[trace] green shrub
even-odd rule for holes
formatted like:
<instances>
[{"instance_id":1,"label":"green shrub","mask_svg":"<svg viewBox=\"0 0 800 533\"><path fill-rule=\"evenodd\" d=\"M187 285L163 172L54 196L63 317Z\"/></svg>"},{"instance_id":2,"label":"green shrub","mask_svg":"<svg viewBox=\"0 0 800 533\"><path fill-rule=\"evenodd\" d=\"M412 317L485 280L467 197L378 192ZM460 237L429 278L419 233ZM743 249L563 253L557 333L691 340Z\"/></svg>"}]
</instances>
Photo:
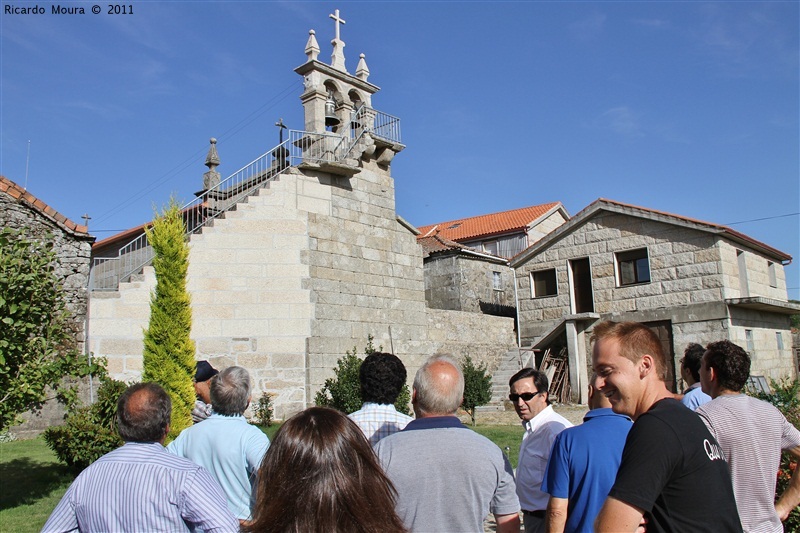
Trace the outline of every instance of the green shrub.
<instances>
[{"instance_id":1,"label":"green shrub","mask_svg":"<svg viewBox=\"0 0 800 533\"><path fill-rule=\"evenodd\" d=\"M257 424L265 427L269 427L272 425L274 416L274 407L272 401L272 394L264 392L254 407L254 413Z\"/></svg>"},{"instance_id":2,"label":"green shrub","mask_svg":"<svg viewBox=\"0 0 800 533\"><path fill-rule=\"evenodd\" d=\"M475 414L476 407L488 404L491 400L491 392L492 384L491 377L487 372L487 366L485 362L475 366L470 356L466 355L462 362L462 370L465 382L464 395L462 406L470 416L473 427L476 423Z\"/></svg>"},{"instance_id":3,"label":"green shrub","mask_svg":"<svg viewBox=\"0 0 800 533\"><path fill-rule=\"evenodd\" d=\"M77 474L101 456L121 446L123 443L116 430L115 424L117 399L127 388L126 383L108 378L104 378L97 394L97 401L91 405L73 409L67 416L63 426L49 427L44 433L44 439L60 461L64 463Z\"/></svg>"},{"instance_id":4,"label":"green shrub","mask_svg":"<svg viewBox=\"0 0 800 533\"><path fill-rule=\"evenodd\" d=\"M153 266L156 278L156 285L150 301L150 320L144 333L143 368L142 381L158 383L165 389L172 401L171 423L167 440L173 440L184 429L192 425L191 413L196 397L192 381L196 370L195 345L190 335L192 321L190 299L186 286L189 250L185 235L185 227L180 208L173 197L162 214L154 219L152 228L146 230L147 238L154 251Z\"/></svg>"},{"instance_id":5,"label":"green shrub","mask_svg":"<svg viewBox=\"0 0 800 533\"><path fill-rule=\"evenodd\" d=\"M778 381L770 379L770 384L773 392L771 394L757 393L752 395L758 398L769 402L779 409L789 422L796 427L800 427L800 380L786 377ZM798 466L797 460L788 453L783 452L777 477L776 498L780 497L789 485L791 478ZM784 523L785 532L800 532L800 509L795 508Z\"/></svg>"},{"instance_id":6,"label":"green shrub","mask_svg":"<svg viewBox=\"0 0 800 533\"><path fill-rule=\"evenodd\" d=\"M334 371L334 377L326 379L323 386L315 395L315 405L334 408L348 414L360 409L363 403L361 396L359 373L363 359L356 355L358 347L354 346L352 352L347 351L345 356L337 360L337 365ZM407 385L404 385L395 403L395 408L400 412L410 415L410 392ZM368 342L364 350L365 356L373 353L382 351L382 346L375 348L373 344L373 336L368 334Z\"/></svg>"},{"instance_id":7,"label":"green shrub","mask_svg":"<svg viewBox=\"0 0 800 533\"><path fill-rule=\"evenodd\" d=\"M30 410L38 410L51 396L70 407L77 402L77 380L100 370L91 364L87 356L74 349L75 322L67 310L63 280L58 273L58 260L54 250L52 236L48 235L43 242L28 235L27 231L4 228L0 231L0 344L0 431L4 431L21 421L20 414Z\"/></svg>"}]
</instances>

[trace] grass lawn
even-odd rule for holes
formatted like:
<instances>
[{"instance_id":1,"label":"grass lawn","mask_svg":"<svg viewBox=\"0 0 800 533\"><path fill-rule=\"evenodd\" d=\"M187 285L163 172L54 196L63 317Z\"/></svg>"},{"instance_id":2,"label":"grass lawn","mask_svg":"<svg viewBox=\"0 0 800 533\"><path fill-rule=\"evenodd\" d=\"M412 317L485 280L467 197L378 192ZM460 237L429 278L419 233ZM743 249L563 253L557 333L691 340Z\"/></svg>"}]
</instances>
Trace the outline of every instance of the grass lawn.
<instances>
[{"instance_id":1,"label":"grass lawn","mask_svg":"<svg viewBox=\"0 0 800 533\"><path fill-rule=\"evenodd\" d=\"M41 438L4 443L0 443L0 520L0 531L27 532L39 532L73 479L67 469L58 462L54 454Z\"/></svg>"},{"instance_id":2,"label":"grass lawn","mask_svg":"<svg viewBox=\"0 0 800 533\"><path fill-rule=\"evenodd\" d=\"M40 531L52 511L60 500L73 478L64 466L58 463L54 454L47 446L40 436L37 439L0 443L0 531L7 532L23 533ZM516 468L523 427L519 424L512 426L475 426L473 429L493 441L502 449L509 448L508 453L512 465ZM280 426L274 423L270 428L260 428L272 439Z\"/></svg>"},{"instance_id":3,"label":"grass lawn","mask_svg":"<svg viewBox=\"0 0 800 533\"><path fill-rule=\"evenodd\" d=\"M474 426L468 426L477 432L491 440L507 453L513 468L517 467L520 446L524 429L521 424L516 424L512 426L498 425L480 425Z\"/></svg>"}]
</instances>

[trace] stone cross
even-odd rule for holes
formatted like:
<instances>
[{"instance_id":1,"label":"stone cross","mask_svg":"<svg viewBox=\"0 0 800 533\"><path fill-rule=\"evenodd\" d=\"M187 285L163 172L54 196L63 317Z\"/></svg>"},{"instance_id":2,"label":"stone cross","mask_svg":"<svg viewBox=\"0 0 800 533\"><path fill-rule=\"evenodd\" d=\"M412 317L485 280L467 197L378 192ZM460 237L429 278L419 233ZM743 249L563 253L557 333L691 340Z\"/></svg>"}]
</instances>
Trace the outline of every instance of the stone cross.
<instances>
[{"instance_id":1,"label":"stone cross","mask_svg":"<svg viewBox=\"0 0 800 533\"><path fill-rule=\"evenodd\" d=\"M335 39L340 41L340 24L346 24L346 21L339 17L339 9L335 9L334 14L329 14L329 17L335 21Z\"/></svg>"}]
</instances>

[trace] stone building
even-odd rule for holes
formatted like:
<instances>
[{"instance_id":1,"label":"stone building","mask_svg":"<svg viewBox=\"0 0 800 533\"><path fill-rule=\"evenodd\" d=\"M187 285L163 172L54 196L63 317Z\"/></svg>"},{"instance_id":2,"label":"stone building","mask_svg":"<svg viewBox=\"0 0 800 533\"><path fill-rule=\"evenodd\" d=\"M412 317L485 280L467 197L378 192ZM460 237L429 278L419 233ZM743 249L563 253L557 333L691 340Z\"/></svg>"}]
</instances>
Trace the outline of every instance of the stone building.
<instances>
[{"instance_id":1,"label":"stone building","mask_svg":"<svg viewBox=\"0 0 800 533\"><path fill-rule=\"evenodd\" d=\"M275 394L276 415L281 418L307 407L340 358L355 346L361 352L371 334L375 344L400 356L412 376L421 362L432 353L447 352L492 364L515 343L512 318L427 308L425 301L422 252L416 240L416 230L396 214L391 161L402 149L399 119L373 108L373 97L379 88L368 81L369 71L362 53L354 75L347 71L337 22L331 65L317 60L320 51L313 29L306 44L307 62L294 70L304 79L304 91L300 97L305 113L305 131L289 131L285 142L261 156L251 165L221 181L215 168L221 163L212 139L201 194L183 210L188 227L190 253L187 285L192 301L193 324L191 334L197 346L197 359L209 359L217 369L235 364L247 367L256 380L254 398L263 391ZM107 357L112 376L127 380L139 379L142 368L142 329L149 319L149 299L156 280L149 263L152 253L138 227L122 237L113 237L95 245L89 343L93 353Z\"/></svg>"},{"instance_id":2,"label":"stone building","mask_svg":"<svg viewBox=\"0 0 800 533\"><path fill-rule=\"evenodd\" d=\"M425 290L426 303L430 308L455 310L516 317L516 308L513 270L509 268L507 259L476 251L468 247L435 235L417 238L423 251Z\"/></svg>"},{"instance_id":3,"label":"stone building","mask_svg":"<svg viewBox=\"0 0 800 533\"><path fill-rule=\"evenodd\" d=\"M568 214L560 201L500 212L453 220L419 227L419 239L435 236L460 244L468 248L495 256L510 259L533 244L569 219Z\"/></svg>"},{"instance_id":4,"label":"stone building","mask_svg":"<svg viewBox=\"0 0 800 533\"><path fill-rule=\"evenodd\" d=\"M691 342L706 343L725 338L746 348L752 355L752 374L773 378L796 375L797 362L793 360L789 315L800 312L800 305L788 302L783 265L791 261L791 256L727 227L600 198L568 221L509 262L516 272L522 345L543 349L549 346L567 346L569 355L569 373L574 399L584 399L590 358L588 336L594 323L606 319L644 322L658 331L672 362L669 369L672 391L678 391L679 360L686 345Z\"/></svg>"},{"instance_id":5,"label":"stone building","mask_svg":"<svg viewBox=\"0 0 800 533\"><path fill-rule=\"evenodd\" d=\"M43 242L51 242L56 253L58 262L56 269L57 276L62 280L67 311L69 312L69 327L74 344L64 347L84 352L85 330L87 307L87 295L91 250L94 237L88 234L86 226L75 223L38 198L28 192L23 187L0 175L0 226L16 229L25 228L29 236ZM14 433L21 434L37 432L62 419L64 411L56 402L52 401L47 403L39 416L26 415L26 421L23 425L13 428Z\"/></svg>"}]
</instances>

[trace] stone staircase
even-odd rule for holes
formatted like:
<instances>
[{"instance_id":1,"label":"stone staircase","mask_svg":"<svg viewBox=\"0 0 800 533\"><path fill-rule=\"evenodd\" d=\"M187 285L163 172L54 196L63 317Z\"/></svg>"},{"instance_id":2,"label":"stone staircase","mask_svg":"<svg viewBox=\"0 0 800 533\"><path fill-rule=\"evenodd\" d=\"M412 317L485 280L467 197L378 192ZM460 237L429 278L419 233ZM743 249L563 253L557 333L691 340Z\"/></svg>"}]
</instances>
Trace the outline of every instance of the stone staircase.
<instances>
[{"instance_id":1,"label":"stone staircase","mask_svg":"<svg viewBox=\"0 0 800 533\"><path fill-rule=\"evenodd\" d=\"M492 374L492 396L489 404L477 408L477 412L500 411L506 410L507 397L509 392L508 382L513 375L521 369L520 362L520 354L519 349L515 348L505 354L497 369Z\"/></svg>"}]
</instances>

